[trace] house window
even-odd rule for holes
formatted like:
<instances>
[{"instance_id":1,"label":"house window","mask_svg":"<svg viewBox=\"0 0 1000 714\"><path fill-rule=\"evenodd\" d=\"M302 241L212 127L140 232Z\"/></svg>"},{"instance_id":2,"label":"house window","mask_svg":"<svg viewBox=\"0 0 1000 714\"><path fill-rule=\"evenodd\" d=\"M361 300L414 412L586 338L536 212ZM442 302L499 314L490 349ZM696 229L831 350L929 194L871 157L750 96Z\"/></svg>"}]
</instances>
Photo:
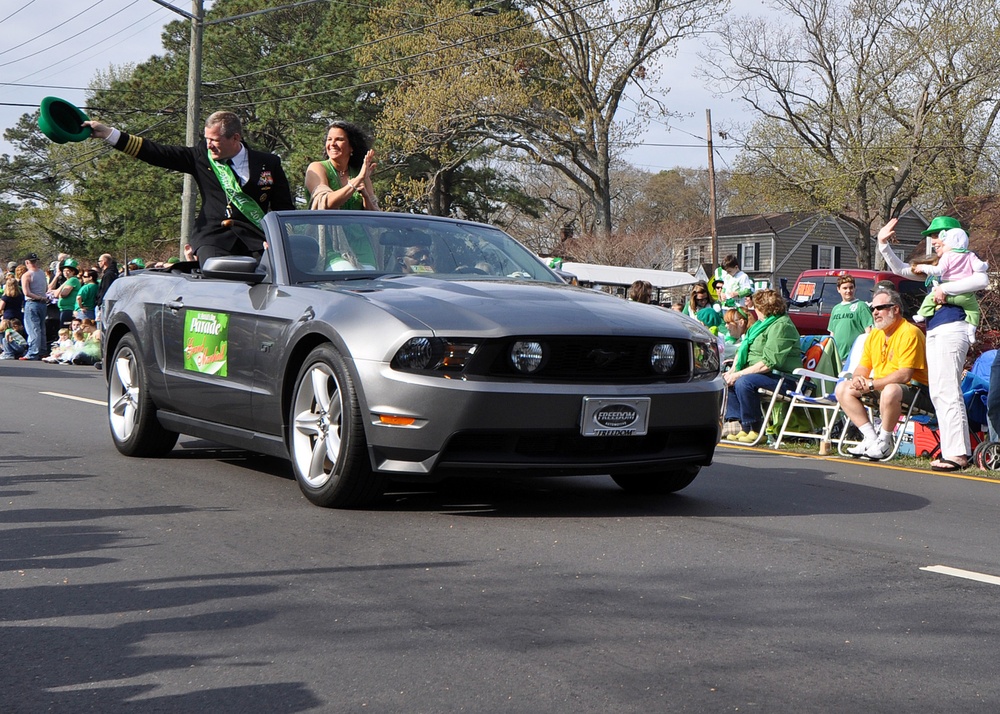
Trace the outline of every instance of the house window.
<instances>
[{"instance_id":1,"label":"house window","mask_svg":"<svg viewBox=\"0 0 1000 714\"><path fill-rule=\"evenodd\" d=\"M740 268L745 272L759 270L758 261L758 257L759 243L747 243L740 246L740 255L739 260Z\"/></svg>"},{"instance_id":2,"label":"house window","mask_svg":"<svg viewBox=\"0 0 1000 714\"><path fill-rule=\"evenodd\" d=\"M703 247L699 246L687 246L685 249L685 262L687 271L693 273L697 271L701 265L702 261L702 255Z\"/></svg>"},{"instance_id":3,"label":"house window","mask_svg":"<svg viewBox=\"0 0 1000 714\"><path fill-rule=\"evenodd\" d=\"M817 255L817 269L833 269L836 267L835 262L835 250L834 246L824 246L818 246Z\"/></svg>"},{"instance_id":4,"label":"house window","mask_svg":"<svg viewBox=\"0 0 1000 714\"><path fill-rule=\"evenodd\" d=\"M840 269L842 260L841 249L839 246L819 245L811 245L811 269Z\"/></svg>"}]
</instances>

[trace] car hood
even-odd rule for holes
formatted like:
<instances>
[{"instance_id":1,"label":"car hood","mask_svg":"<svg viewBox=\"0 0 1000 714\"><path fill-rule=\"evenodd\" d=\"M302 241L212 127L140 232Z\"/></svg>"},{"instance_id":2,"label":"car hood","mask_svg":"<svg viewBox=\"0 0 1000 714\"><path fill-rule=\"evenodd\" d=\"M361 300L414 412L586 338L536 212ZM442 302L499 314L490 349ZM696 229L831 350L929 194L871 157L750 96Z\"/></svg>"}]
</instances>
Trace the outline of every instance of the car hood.
<instances>
[{"instance_id":1,"label":"car hood","mask_svg":"<svg viewBox=\"0 0 1000 714\"><path fill-rule=\"evenodd\" d=\"M442 334L496 336L512 334L607 334L629 336L661 335L680 338L711 337L709 333L696 321L657 306L629 302L604 293L558 284L483 280L457 281L415 277L394 277L375 280L363 285L353 284L352 291L373 305L401 317L405 315Z\"/></svg>"}]
</instances>

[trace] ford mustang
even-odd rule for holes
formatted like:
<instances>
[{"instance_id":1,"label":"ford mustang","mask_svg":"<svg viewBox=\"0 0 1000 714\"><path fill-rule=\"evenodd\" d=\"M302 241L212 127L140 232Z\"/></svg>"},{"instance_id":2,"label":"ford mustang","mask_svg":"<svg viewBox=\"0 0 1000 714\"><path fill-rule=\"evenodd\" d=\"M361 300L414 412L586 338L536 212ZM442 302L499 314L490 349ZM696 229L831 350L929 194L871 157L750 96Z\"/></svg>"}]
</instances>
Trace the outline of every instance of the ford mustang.
<instances>
[{"instance_id":1,"label":"ford mustang","mask_svg":"<svg viewBox=\"0 0 1000 714\"><path fill-rule=\"evenodd\" d=\"M102 320L111 436L118 451L129 456L155 456L169 453L182 433L290 460L298 484L309 501L327 507L360 507L380 497L389 479L432 480L475 473L606 474L626 490L661 494L685 488L714 456L723 393L717 340L694 321L674 312L567 285L526 248L496 227L454 219L401 214L343 211L269 213L262 222L267 244L262 260L232 256L150 270L115 282L105 299Z\"/></svg>"}]
</instances>

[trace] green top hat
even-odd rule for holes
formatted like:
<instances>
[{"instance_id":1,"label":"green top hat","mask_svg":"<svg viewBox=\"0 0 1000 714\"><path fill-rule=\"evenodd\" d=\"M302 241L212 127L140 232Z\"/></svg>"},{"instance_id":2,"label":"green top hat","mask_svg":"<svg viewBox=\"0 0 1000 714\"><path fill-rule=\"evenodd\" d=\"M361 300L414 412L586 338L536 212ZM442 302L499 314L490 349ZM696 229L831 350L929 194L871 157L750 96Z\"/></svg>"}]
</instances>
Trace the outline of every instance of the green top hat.
<instances>
[{"instance_id":1,"label":"green top hat","mask_svg":"<svg viewBox=\"0 0 1000 714\"><path fill-rule=\"evenodd\" d=\"M933 219L928 228L922 231L922 235L926 236L937 233L946 229L961 228L961 224L957 219L946 216L938 216Z\"/></svg>"},{"instance_id":2,"label":"green top hat","mask_svg":"<svg viewBox=\"0 0 1000 714\"><path fill-rule=\"evenodd\" d=\"M91 128L81 126L82 122L88 121L89 117L84 112L74 105L62 99L50 96L43 99L41 103L38 124L40 130L55 143L80 142L90 137L92 133Z\"/></svg>"}]
</instances>

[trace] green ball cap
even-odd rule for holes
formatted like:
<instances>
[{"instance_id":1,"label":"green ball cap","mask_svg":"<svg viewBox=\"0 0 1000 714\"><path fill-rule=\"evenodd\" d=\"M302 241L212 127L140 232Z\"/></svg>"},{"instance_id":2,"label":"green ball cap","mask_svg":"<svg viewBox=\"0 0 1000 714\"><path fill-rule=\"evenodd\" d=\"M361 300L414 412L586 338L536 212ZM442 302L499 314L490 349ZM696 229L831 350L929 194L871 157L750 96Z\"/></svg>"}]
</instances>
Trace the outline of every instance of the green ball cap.
<instances>
[{"instance_id":1,"label":"green ball cap","mask_svg":"<svg viewBox=\"0 0 1000 714\"><path fill-rule=\"evenodd\" d=\"M943 230L947 229L962 228L961 224L957 219L946 216L939 216L934 218L928 228L922 231L922 235L926 236L937 233Z\"/></svg>"},{"instance_id":2,"label":"green ball cap","mask_svg":"<svg viewBox=\"0 0 1000 714\"><path fill-rule=\"evenodd\" d=\"M89 117L84 112L74 105L62 99L54 97L46 97L41 101L38 126L42 133L55 143L79 142L85 140L91 136L92 132L91 128L81 126L82 122L89 121Z\"/></svg>"}]
</instances>

